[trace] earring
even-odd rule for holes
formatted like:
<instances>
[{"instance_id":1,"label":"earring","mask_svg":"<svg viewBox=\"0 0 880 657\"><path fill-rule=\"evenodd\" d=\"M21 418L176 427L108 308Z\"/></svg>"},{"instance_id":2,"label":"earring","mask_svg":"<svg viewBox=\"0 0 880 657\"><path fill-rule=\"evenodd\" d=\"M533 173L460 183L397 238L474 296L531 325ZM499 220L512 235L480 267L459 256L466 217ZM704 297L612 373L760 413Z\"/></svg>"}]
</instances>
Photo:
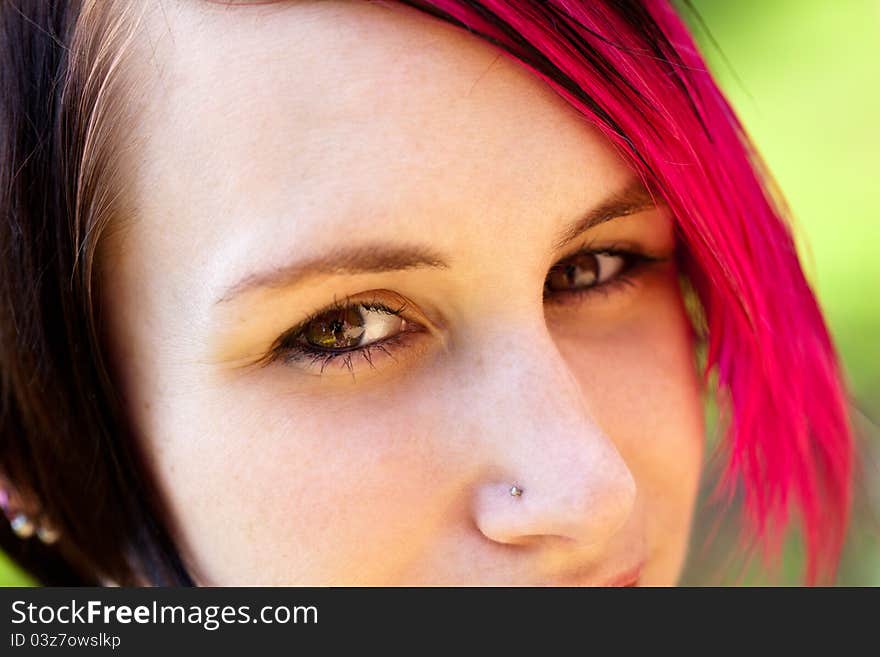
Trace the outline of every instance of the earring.
<instances>
[{"instance_id":1,"label":"earring","mask_svg":"<svg viewBox=\"0 0 880 657\"><path fill-rule=\"evenodd\" d=\"M35 527L32 521L23 513L18 513L10 520L10 524L13 531L19 538L28 539L35 533Z\"/></svg>"},{"instance_id":2,"label":"earring","mask_svg":"<svg viewBox=\"0 0 880 657\"><path fill-rule=\"evenodd\" d=\"M518 497L522 496L524 490L517 485L513 484L509 490L509 494L512 496Z\"/></svg>"},{"instance_id":3,"label":"earring","mask_svg":"<svg viewBox=\"0 0 880 657\"><path fill-rule=\"evenodd\" d=\"M36 533L39 540L48 545L54 544L60 537L60 532L47 524L41 524L36 528Z\"/></svg>"},{"instance_id":4,"label":"earring","mask_svg":"<svg viewBox=\"0 0 880 657\"><path fill-rule=\"evenodd\" d=\"M45 519L36 524L26 513L13 509L10 492L5 487L0 487L0 507L7 518L13 531L19 538L26 539L30 538L35 534L43 544L51 545L60 538L60 532Z\"/></svg>"}]
</instances>

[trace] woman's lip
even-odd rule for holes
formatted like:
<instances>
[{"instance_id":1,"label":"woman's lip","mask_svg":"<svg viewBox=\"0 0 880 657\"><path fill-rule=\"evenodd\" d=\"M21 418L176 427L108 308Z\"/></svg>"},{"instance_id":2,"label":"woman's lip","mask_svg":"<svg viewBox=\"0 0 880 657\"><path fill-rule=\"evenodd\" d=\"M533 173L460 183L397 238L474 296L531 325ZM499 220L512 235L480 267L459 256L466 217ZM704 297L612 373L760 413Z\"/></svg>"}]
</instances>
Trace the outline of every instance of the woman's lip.
<instances>
[{"instance_id":1,"label":"woman's lip","mask_svg":"<svg viewBox=\"0 0 880 657\"><path fill-rule=\"evenodd\" d=\"M617 587L638 586L639 579L642 575L642 567L640 565L627 571L602 585L604 586Z\"/></svg>"},{"instance_id":2,"label":"woman's lip","mask_svg":"<svg viewBox=\"0 0 880 657\"><path fill-rule=\"evenodd\" d=\"M576 586L620 587L632 587L637 586L640 578L644 563L639 563L637 566L621 571L613 577L605 581L597 580L593 577L588 579L583 577L570 576L559 580L555 586L569 587Z\"/></svg>"},{"instance_id":3,"label":"woman's lip","mask_svg":"<svg viewBox=\"0 0 880 657\"><path fill-rule=\"evenodd\" d=\"M632 587L637 586L640 577L643 564L640 564L629 570L624 572L602 585L606 587Z\"/></svg>"}]
</instances>

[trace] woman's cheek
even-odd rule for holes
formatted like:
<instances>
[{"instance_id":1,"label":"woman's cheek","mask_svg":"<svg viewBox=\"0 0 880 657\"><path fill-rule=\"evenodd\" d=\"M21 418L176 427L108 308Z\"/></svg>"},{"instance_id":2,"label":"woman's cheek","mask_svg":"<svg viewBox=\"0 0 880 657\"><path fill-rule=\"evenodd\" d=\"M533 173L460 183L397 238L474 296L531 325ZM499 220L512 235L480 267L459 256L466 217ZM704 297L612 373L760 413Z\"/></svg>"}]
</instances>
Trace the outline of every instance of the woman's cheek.
<instances>
[{"instance_id":1,"label":"woman's cheek","mask_svg":"<svg viewBox=\"0 0 880 657\"><path fill-rule=\"evenodd\" d=\"M445 462L433 437L430 416L420 412L416 391L399 390L340 396L319 403L312 399L288 397L272 387L271 378L251 380L213 398L195 402L192 407L213 408L217 413L202 414L202 427L172 435L157 453L165 490L171 492L175 517L206 580L227 583L337 583L380 582L393 576L393 569L417 549L422 536L427 540L429 526L442 515L442 485L437 464Z\"/></svg>"}]
</instances>

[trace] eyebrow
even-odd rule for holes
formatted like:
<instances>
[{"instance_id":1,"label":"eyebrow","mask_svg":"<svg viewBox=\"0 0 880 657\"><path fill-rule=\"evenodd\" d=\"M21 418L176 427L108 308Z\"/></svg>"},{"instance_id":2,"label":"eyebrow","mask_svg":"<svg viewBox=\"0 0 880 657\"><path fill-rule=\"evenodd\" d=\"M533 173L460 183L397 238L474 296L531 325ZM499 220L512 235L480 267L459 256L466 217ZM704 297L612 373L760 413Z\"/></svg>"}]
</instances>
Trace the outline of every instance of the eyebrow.
<instances>
[{"instance_id":1,"label":"eyebrow","mask_svg":"<svg viewBox=\"0 0 880 657\"><path fill-rule=\"evenodd\" d=\"M559 235L554 245L555 250L561 249L587 230L605 222L651 209L657 206L657 201L639 179L634 179L621 190L607 198L594 208L564 229Z\"/></svg>"},{"instance_id":2,"label":"eyebrow","mask_svg":"<svg viewBox=\"0 0 880 657\"><path fill-rule=\"evenodd\" d=\"M331 275L350 275L432 268L437 269L450 268L447 259L442 254L426 246L409 245L367 244L354 247L341 247L315 257L248 276L228 288L216 303L225 303L246 292L261 289L283 288L301 285L315 277ZM612 195L558 233L553 249L561 249L587 230L607 221L654 208L657 203L640 180L636 179L623 189Z\"/></svg>"}]
</instances>

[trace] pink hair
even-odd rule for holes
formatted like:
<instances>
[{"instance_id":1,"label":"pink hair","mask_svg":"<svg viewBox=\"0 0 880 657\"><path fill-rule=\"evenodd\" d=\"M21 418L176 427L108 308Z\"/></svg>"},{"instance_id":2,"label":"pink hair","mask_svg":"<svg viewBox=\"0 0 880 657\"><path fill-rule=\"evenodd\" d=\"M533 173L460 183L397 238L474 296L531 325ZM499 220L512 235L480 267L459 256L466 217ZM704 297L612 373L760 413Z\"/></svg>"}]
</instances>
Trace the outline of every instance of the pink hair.
<instances>
[{"instance_id":1,"label":"pink hair","mask_svg":"<svg viewBox=\"0 0 880 657\"><path fill-rule=\"evenodd\" d=\"M708 339L705 383L717 372L719 406L725 421L726 465L715 492L730 498L742 483L744 520L764 548L765 559L777 554L794 507L800 511L807 556L805 579L809 585L834 576L845 536L851 503L852 434L845 406L846 391L835 350L816 301L800 267L792 236L783 216L781 196L771 198L772 183L746 133L708 70L684 24L666 0L647 0L616 3L578 0L484 0L433 0L408 3L459 24L497 45L548 83L610 139L651 189L658 190L673 211L684 250L683 267L701 302Z\"/></svg>"}]
</instances>

